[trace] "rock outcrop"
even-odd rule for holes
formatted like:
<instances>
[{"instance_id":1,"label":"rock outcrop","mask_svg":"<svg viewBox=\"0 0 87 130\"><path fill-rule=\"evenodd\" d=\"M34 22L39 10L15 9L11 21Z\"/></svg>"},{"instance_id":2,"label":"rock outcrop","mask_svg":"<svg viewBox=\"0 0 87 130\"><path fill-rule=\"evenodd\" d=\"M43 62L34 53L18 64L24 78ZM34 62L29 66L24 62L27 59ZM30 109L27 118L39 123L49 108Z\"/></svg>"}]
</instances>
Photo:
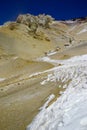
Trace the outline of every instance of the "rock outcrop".
<instances>
[{"instance_id":1,"label":"rock outcrop","mask_svg":"<svg viewBox=\"0 0 87 130\"><path fill-rule=\"evenodd\" d=\"M27 25L30 29L30 31L34 32L34 34L37 30L38 26L45 28L49 28L50 27L50 23L55 19L53 18L49 15L39 14L41 15L36 16L29 14L25 14L27 15L19 15L17 18L16 22L19 23Z\"/></svg>"}]
</instances>

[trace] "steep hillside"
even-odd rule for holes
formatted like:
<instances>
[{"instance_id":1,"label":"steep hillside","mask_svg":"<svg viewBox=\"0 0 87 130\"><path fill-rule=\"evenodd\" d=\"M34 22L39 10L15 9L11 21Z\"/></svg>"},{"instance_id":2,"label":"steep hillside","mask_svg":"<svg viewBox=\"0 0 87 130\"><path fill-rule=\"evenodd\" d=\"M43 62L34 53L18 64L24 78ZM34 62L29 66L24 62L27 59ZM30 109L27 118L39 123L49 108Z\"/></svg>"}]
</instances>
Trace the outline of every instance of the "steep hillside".
<instances>
[{"instance_id":1,"label":"steep hillside","mask_svg":"<svg viewBox=\"0 0 87 130\"><path fill-rule=\"evenodd\" d=\"M42 15L34 16L30 14L26 14L22 15L19 15L16 20L17 21L9 22L6 23L2 26L0 26L0 118L0 130L25 130L26 126L31 122L38 112L40 107L44 104L46 100L49 95L53 94L55 98L51 101L50 101L48 106L45 107L47 107L51 105L60 95L60 91L64 91L65 89L63 86L66 84L60 80L58 81L53 79L53 73L57 66L57 68L62 68L67 61L66 59L71 58L69 57L80 55L87 54L87 18L74 19L66 21L55 21L51 16L47 15ZM71 79L68 81L66 81L67 86L68 86L71 80Z\"/></svg>"}]
</instances>

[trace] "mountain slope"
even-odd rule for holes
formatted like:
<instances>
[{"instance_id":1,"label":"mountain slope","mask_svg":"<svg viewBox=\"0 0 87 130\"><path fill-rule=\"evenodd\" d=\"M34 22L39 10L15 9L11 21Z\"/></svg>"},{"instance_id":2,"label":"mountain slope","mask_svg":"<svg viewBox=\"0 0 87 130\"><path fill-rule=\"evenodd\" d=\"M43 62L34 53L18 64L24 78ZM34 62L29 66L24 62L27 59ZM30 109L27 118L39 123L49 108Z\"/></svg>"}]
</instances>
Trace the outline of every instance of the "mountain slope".
<instances>
[{"instance_id":1,"label":"mountain slope","mask_svg":"<svg viewBox=\"0 0 87 130\"><path fill-rule=\"evenodd\" d=\"M65 82L62 82L62 76L67 76L73 71L78 72L77 65L74 69L75 61L77 64L75 65L82 64L77 62L78 56L74 62L65 60L73 56L87 54L87 33L86 29L87 25L87 18L83 19L78 19L66 21L55 21L51 16L47 15L41 15L35 16L28 14L23 15L19 15L16 20L17 21L12 22L8 22L1 26L0 27L0 118L0 130L24 130L29 123L31 123L32 119L36 116L39 111L39 108L44 104L48 97L52 94L50 98L50 102L45 104L46 108L50 109L50 105L60 97L62 91L66 92ZM56 72L54 75L54 68L57 72L61 70L62 74L58 73L60 77L58 81L54 78L57 74ZM86 65L85 64L82 56L78 62L83 62L82 66ZM71 80L71 79L66 81L67 87ZM41 125L38 123L39 127ZM33 126L35 130L37 129Z\"/></svg>"}]
</instances>

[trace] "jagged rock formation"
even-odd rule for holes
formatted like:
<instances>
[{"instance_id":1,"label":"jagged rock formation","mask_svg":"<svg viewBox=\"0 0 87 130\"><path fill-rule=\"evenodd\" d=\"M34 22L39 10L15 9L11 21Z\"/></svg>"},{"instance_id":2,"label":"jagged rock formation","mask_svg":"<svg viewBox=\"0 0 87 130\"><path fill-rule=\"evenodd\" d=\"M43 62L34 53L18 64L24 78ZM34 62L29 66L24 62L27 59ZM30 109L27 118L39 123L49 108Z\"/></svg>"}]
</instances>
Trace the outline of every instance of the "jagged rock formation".
<instances>
[{"instance_id":1,"label":"jagged rock formation","mask_svg":"<svg viewBox=\"0 0 87 130\"><path fill-rule=\"evenodd\" d=\"M51 22L55 19L53 18L49 15L45 15L43 14L36 16L34 16L30 14L25 14L27 15L20 15L18 16L16 21L17 23L21 23L27 25L30 29L31 31L35 33L37 30L38 26L40 26L44 28L49 28L50 25L48 24L53 23Z\"/></svg>"},{"instance_id":2,"label":"jagged rock formation","mask_svg":"<svg viewBox=\"0 0 87 130\"><path fill-rule=\"evenodd\" d=\"M41 32L41 27L42 29L46 29L50 28L50 24L54 21L54 17L53 19L50 15L41 14L37 16L36 16L29 14L25 14L23 15L19 15L16 20L16 22L11 22L10 24L10 22L4 25L8 25L8 26L10 30L14 30L19 29L20 24L22 24L26 26L27 26L28 33L34 37L35 38L41 40L46 39L44 40L50 41L50 40L45 34L42 30Z\"/></svg>"}]
</instances>

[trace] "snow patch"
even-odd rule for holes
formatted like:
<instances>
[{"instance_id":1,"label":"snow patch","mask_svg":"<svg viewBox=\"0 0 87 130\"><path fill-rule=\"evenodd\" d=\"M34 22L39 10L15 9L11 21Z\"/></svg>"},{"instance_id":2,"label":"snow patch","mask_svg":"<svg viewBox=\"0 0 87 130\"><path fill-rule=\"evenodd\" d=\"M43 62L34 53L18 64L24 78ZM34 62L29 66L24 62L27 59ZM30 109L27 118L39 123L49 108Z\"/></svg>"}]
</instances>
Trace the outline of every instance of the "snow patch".
<instances>
[{"instance_id":1,"label":"snow patch","mask_svg":"<svg viewBox=\"0 0 87 130\"><path fill-rule=\"evenodd\" d=\"M16 55L13 59L15 60L19 58L17 57Z\"/></svg>"},{"instance_id":2,"label":"snow patch","mask_svg":"<svg viewBox=\"0 0 87 130\"><path fill-rule=\"evenodd\" d=\"M44 106L39 109L42 110L46 109L46 108L51 101L55 98L55 95L53 94L51 94L47 99L46 103L43 105Z\"/></svg>"},{"instance_id":3,"label":"snow patch","mask_svg":"<svg viewBox=\"0 0 87 130\"><path fill-rule=\"evenodd\" d=\"M81 34L85 32L87 32L87 29L84 29L79 32L76 34Z\"/></svg>"},{"instance_id":4,"label":"snow patch","mask_svg":"<svg viewBox=\"0 0 87 130\"><path fill-rule=\"evenodd\" d=\"M69 24L72 24L76 22L77 21L69 20L64 21Z\"/></svg>"},{"instance_id":5,"label":"snow patch","mask_svg":"<svg viewBox=\"0 0 87 130\"><path fill-rule=\"evenodd\" d=\"M47 56L50 56L55 54L58 53L54 51L49 53L48 52Z\"/></svg>"},{"instance_id":6,"label":"snow patch","mask_svg":"<svg viewBox=\"0 0 87 130\"><path fill-rule=\"evenodd\" d=\"M0 82L5 80L5 78L0 78Z\"/></svg>"},{"instance_id":7,"label":"snow patch","mask_svg":"<svg viewBox=\"0 0 87 130\"><path fill-rule=\"evenodd\" d=\"M46 107L47 105L48 103L44 105L45 107L43 107L39 114L38 114L34 120L27 128L27 130L87 130L87 55L82 55L84 56L79 56L66 60L61 61L64 65L57 67L56 67L52 70L52 74L49 76L48 76L46 80L49 81L55 81L55 78L58 82L60 80L64 82L70 79L72 79L71 80L68 86L65 83L64 88L66 88L65 92L63 92L61 96L51 105L47 108ZM58 61L57 61L55 62L60 62Z\"/></svg>"},{"instance_id":8,"label":"snow patch","mask_svg":"<svg viewBox=\"0 0 87 130\"><path fill-rule=\"evenodd\" d=\"M80 124L83 126L87 126L87 117L83 117L85 118L81 119Z\"/></svg>"}]
</instances>

